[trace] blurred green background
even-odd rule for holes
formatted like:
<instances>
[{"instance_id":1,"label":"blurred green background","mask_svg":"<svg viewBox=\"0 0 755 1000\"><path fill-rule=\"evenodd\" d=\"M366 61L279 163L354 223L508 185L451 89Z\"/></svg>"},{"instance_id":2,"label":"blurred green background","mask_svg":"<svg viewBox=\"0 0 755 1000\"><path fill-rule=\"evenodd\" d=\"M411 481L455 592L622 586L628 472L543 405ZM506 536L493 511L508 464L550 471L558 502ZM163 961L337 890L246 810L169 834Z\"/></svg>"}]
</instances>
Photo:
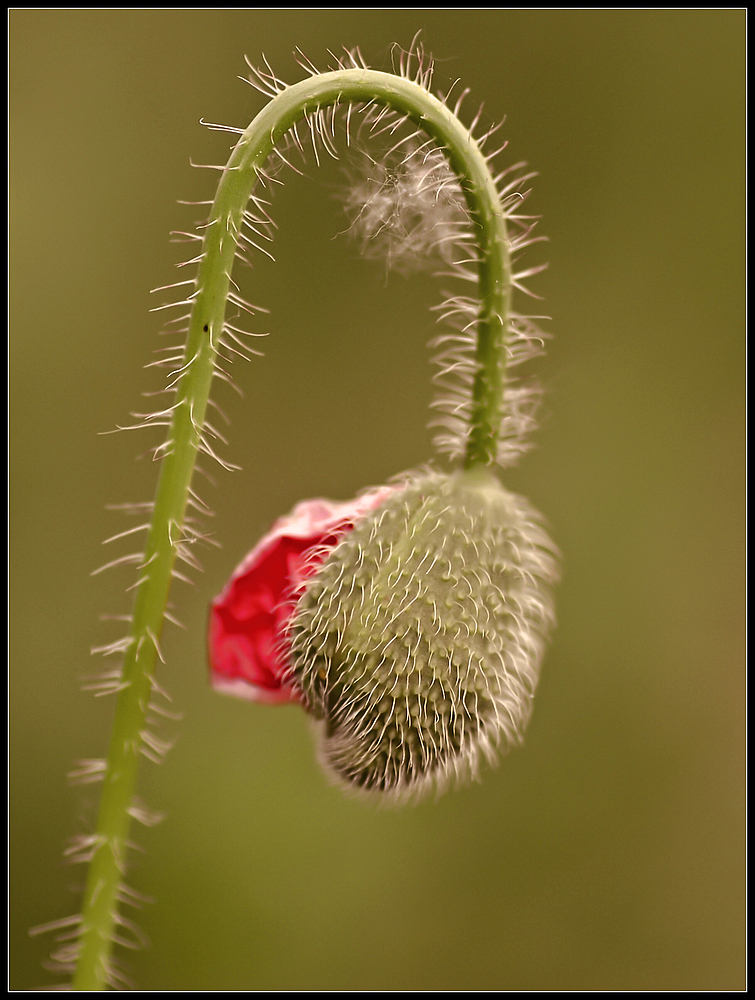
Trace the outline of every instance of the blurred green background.
<instances>
[{"instance_id":1,"label":"blurred green background","mask_svg":"<svg viewBox=\"0 0 755 1000\"><path fill-rule=\"evenodd\" d=\"M545 512L565 558L557 600L559 627L549 650L527 743L471 787L407 810L373 810L331 789L315 763L308 721L297 709L253 706L209 692L203 646L208 602L268 524L301 499L321 495L342 499L430 458L428 341L439 290L428 275L404 280L356 258L334 197L341 169L330 164L276 192L277 264L262 261L243 277L246 296L270 309L265 357L234 372L246 399L220 393L232 421L229 457L245 468L203 488L223 549L208 549L196 587L177 586L176 611L189 630L167 629L160 678L185 718L165 731L178 739L164 766L143 768L141 795L168 818L156 829L140 830L129 883L156 899L139 918L152 944L127 958L141 989L214 991L741 990L745 987L744 625L744 238L745 10L33 9L10 10L10 625L10 989L32 989L57 980L41 968L51 942L26 935L29 927L76 911L81 870L61 864L66 838L92 824L97 793L65 785L72 760L103 755L113 706L79 692L79 678L98 667L88 650L119 635L100 615L128 611L129 570L89 577L111 554L100 542L130 524L105 506L152 497L157 468L143 452L157 440L132 434L97 436L150 405L140 395L160 384L144 366L161 343L149 289L185 277L172 266L189 254L167 240L200 216L175 201L210 198L217 175L188 165L226 161L230 137L201 128L199 118L245 127L263 99L236 77L264 54L283 79L300 79L294 46L325 67L328 51L357 45L375 68L390 68L392 42L407 47L417 30L436 59L438 88L460 77L491 122L505 115L511 163L525 158L540 174L531 203L551 243L529 249L527 263L551 262L534 282L555 335L546 358L529 365L547 388L537 446L504 480Z\"/></svg>"}]
</instances>

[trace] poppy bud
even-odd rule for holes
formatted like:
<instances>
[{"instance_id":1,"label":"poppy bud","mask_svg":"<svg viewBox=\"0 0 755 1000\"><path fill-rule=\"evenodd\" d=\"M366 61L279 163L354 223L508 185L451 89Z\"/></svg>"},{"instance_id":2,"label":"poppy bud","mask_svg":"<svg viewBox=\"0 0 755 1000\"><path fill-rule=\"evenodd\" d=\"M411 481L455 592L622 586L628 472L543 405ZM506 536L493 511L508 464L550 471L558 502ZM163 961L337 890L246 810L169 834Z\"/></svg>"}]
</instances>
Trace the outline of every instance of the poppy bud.
<instances>
[{"instance_id":1,"label":"poppy bud","mask_svg":"<svg viewBox=\"0 0 755 1000\"><path fill-rule=\"evenodd\" d=\"M290 647L289 681L304 705L322 723L322 761L337 780L354 789L385 793L402 800L452 779L476 774L481 758L493 759L496 747L520 743L529 718L547 632L554 622L549 586L556 578L555 549L527 501L505 490L489 470L477 469L448 475L432 473L413 479L356 522L308 580L287 625Z\"/></svg>"}]
</instances>

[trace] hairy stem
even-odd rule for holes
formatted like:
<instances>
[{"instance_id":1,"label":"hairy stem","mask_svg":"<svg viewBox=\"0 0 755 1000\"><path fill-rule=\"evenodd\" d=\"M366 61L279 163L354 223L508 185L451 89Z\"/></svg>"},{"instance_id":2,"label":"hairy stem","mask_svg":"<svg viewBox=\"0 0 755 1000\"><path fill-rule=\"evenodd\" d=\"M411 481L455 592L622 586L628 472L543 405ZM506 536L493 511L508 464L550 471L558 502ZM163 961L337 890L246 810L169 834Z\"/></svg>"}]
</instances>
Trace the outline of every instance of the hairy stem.
<instances>
[{"instance_id":1,"label":"hairy stem","mask_svg":"<svg viewBox=\"0 0 755 1000\"><path fill-rule=\"evenodd\" d=\"M282 137L301 120L330 105L379 103L401 113L433 139L444 152L465 196L477 246L480 304L477 325L477 367L465 467L490 465L495 459L503 396L511 277L504 211L486 160L467 129L443 103L418 84L402 77L370 70L346 69L318 75L280 91L256 117L239 141L223 173L205 232L201 262L196 280L183 374L177 386L170 433L163 452L161 472L135 606L130 643L125 660L102 791L94 851L85 890L78 963L73 990L104 990L109 982L110 954L120 919L117 913L138 764L162 626L178 546L183 542L183 524L196 458L204 440L202 436L218 344L222 334L237 239L246 205L267 159Z\"/></svg>"}]
</instances>

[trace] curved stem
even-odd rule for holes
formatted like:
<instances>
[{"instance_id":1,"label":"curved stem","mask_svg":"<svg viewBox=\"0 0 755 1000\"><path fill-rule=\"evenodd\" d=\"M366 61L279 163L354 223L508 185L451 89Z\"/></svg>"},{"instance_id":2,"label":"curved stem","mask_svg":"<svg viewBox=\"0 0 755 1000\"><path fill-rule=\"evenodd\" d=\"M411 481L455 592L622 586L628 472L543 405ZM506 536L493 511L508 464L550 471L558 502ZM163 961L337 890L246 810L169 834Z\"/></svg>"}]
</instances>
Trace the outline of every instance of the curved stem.
<instances>
[{"instance_id":1,"label":"curved stem","mask_svg":"<svg viewBox=\"0 0 755 1000\"><path fill-rule=\"evenodd\" d=\"M197 454L202 443L202 433L215 365L216 348L223 329L231 272L244 210L265 162L279 140L303 118L329 105L376 102L402 113L431 137L444 152L460 184L477 237L480 305L477 327L477 373L473 391L473 406L465 464L467 468L491 464L494 460L503 399L506 344L511 278L504 212L485 158L467 129L444 104L419 85L407 79L376 71L356 69L325 73L284 89L262 110L241 137L222 176L205 233L202 256L197 277L184 363L186 370L177 388L170 435L166 444L127 651L103 785L95 843L84 896L78 963L72 989L85 991L105 989L109 981L109 957L118 922L117 907L138 765L161 629Z\"/></svg>"}]
</instances>

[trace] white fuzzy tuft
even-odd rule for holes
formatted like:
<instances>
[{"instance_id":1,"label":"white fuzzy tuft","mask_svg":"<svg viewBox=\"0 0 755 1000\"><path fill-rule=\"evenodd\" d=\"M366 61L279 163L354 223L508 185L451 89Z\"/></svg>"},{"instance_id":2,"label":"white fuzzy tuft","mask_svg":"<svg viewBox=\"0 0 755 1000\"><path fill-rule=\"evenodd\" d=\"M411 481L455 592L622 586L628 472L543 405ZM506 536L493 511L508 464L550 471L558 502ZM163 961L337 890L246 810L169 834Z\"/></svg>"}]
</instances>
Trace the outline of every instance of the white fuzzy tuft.
<instances>
[{"instance_id":1,"label":"white fuzzy tuft","mask_svg":"<svg viewBox=\"0 0 755 1000\"><path fill-rule=\"evenodd\" d=\"M470 240L469 225L462 193L441 151L433 145L420 145L414 139L389 155L374 160L367 152L363 153L364 168L359 176L355 173L345 199L345 209L350 220L351 232L367 258L385 260L389 268L405 274L454 264L459 254L459 247Z\"/></svg>"}]
</instances>

